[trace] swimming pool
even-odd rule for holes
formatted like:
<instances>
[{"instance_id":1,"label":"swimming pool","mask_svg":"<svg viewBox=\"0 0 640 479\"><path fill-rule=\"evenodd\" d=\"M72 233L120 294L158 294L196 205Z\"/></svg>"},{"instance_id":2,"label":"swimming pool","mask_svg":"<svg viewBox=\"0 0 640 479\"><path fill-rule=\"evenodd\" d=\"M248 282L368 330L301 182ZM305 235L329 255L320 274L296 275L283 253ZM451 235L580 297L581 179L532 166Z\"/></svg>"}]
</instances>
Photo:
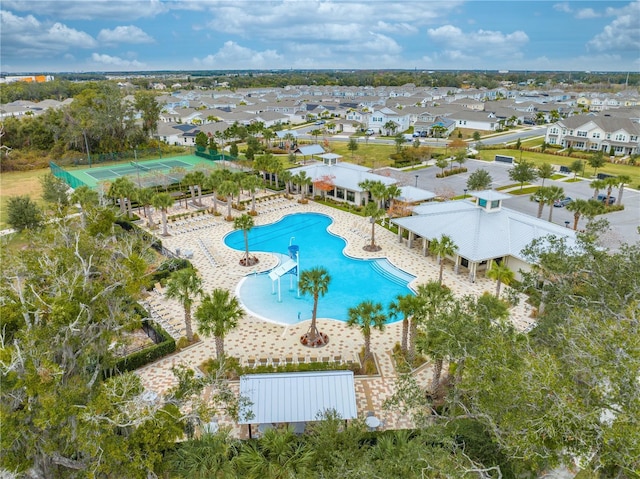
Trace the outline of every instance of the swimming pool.
<instances>
[{"instance_id":1,"label":"swimming pool","mask_svg":"<svg viewBox=\"0 0 640 479\"><path fill-rule=\"evenodd\" d=\"M413 276L395 267L385 259L367 260L354 259L344 255L345 240L328 232L327 228L333 220L326 215L314 213L299 213L286 216L278 222L268 225L255 227L248 233L250 252L261 251L279 255L282 264L289 259L288 248L290 244L299 245L299 262L301 271L318 266L326 268L331 278L327 294L319 299L317 317L344 321L348 320L348 309L367 299L382 303L385 309L397 295L411 293L408 283L413 280ZM277 281L272 281L268 273L251 273L242 280L237 289L237 293L246 309L261 318L283 324L294 324L311 318L313 303L312 296L298 296L296 275L286 274L280 278L280 290ZM224 240L227 246L236 250L245 251L243 232L239 230L228 234Z\"/></svg>"}]
</instances>

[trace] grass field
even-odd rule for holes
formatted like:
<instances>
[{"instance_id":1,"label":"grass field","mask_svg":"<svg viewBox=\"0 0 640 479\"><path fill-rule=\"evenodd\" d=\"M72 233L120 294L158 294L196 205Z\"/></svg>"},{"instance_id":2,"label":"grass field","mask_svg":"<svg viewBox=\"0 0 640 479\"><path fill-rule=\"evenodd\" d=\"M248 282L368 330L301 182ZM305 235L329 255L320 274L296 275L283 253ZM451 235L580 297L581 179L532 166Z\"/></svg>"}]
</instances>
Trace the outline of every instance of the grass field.
<instances>
[{"instance_id":1,"label":"grass field","mask_svg":"<svg viewBox=\"0 0 640 479\"><path fill-rule=\"evenodd\" d=\"M41 187L40 178L50 171L48 168L36 170L0 173L0 229L4 229L9 227L7 220L7 203L9 198L13 196L29 195L33 199L41 203L42 188Z\"/></svg>"},{"instance_id":2,"label":"grass field","mask_svg":"<svg viewBox=\"0 0 640 479\"><path fill-rule=\"evenodd\" d=\"M604 173L614 175L628 175L631 179L629 185L635 188L640 188L640 166L605 163L604 167L598 169L597 173ZM537 166L546 163L554 165L570 166L577 158L558 156L536 152L522 151L522 159L531 161ZM492 149L490 150L480 150L479 155L483 160L492 161L496 155L514 156L517 162L520 158L520 152L512 149ZM593 176L593 169L587 164L585 170L585 177L589 178Z\"/></svg>"}]
</instances>

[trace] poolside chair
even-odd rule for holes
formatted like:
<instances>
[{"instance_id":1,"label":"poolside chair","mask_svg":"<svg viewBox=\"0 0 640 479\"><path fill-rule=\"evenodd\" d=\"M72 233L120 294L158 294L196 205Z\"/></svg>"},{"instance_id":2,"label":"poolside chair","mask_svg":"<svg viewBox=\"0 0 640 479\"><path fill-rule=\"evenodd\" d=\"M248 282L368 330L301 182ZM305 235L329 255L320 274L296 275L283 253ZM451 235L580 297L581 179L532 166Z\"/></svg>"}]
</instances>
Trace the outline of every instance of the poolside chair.
<instances>
[{"instance_id":1,"label":"poolside chair","mask_svg":"<svg viewBox=\"0 0 640 479\"><path fill-rule=\"evenodd\" d=\"M328 356L323 356L322 358L322 362L325 363L329 363L330 361L330 357Z\"/></svg>"},{"instance_id":2,"label":"poolside chair","mask_svg":"<svg viewBox=\"0 0 640 479\"><path fill-rule=\"evenodd\" d=\"M252 367L251 368L255 367L256 363L256 361L254 357L249 357L247 361L248 367Z\"/></svg>"},{"instance_id":3,"label":"poolside chair","mask_svg":"<svg viewBox=\"0 0 640 479\"><path fill-rule=\"evenodd\" d=\"M310 360L309 362L313 363L318 362L318 360L317 356L310 356L309 360Z\"/></svg>"},{"instance_id":4,"label":"poolside chair","mask_svg":"<svg viewBox=\"0 0 640 479\"><path fill-rule=\"evenodd\" d=\"M262 357L260 359L259 357L258 364L261 366L266 366L268 363L268 358Z\"/></svg>"},{"instance_id":5,"label":"poolside chair","mask_svg":"<svg viewBox=\"0 0 640 479\"><path fill-rule=\"evenodd\" d=\"M298 356L297 360L298 364L302 364L306 363L306 357L304 356Z\"/></svg>"},{"instance_id":6,"label":"poolside chair","mask_svg":"<svg viewBox=\"0 0 640 479\"><path fill-rule=\"evenodd\" d=\"M293 357L289 356L288 355L285 359L285 364L288 365L293 364Z\"/></svg>"},{"instance_id":7,"label":"poolside chair","mask_svg":"<svg viewBox=\"0 0 640 479\"><path fill-rule=\"evenodd\" d=\"M335 355L333 358L334 362L340 364L342 361L342 356L340 355Z\"/></svg>"},{"instance_id":8,"label":"poolside chair","mask_svg":"<svg viewBox=\"0 0 640 479\"><path fill-rule=\"evenodd\" d=\"M272 366L276 367L279 366L280 362L280 359L278 358L272 358L271 361Z\"/></svg>"}]
</instances>

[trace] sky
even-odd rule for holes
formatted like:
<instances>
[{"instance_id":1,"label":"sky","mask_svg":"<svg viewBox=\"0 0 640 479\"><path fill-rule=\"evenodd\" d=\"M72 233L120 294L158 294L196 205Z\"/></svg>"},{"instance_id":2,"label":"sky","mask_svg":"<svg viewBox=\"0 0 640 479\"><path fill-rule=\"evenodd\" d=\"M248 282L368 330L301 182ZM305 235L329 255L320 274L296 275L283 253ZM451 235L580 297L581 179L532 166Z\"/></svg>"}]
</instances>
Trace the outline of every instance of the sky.
<instances>
[{"instance_id":1,"label":"sky","mask_svg":"<svg viewBox=\"0 0 640 479\"><path fill-rule=\"evenodd\" d=\"M459 0L438 1L426 0L232 0L1 0L0 5L0 72L4 74L26 72L93 72L175 70L366 69L571 71L640 71L640 1Z\"/></svg>"}]
</instances>

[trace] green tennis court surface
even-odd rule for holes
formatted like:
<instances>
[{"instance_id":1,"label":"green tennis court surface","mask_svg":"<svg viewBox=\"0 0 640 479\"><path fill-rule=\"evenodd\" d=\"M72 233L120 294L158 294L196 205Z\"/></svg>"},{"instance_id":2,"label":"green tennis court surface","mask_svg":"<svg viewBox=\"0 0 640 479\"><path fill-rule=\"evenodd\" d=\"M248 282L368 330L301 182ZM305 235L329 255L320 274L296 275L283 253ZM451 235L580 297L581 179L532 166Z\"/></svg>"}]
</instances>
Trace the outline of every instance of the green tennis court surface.
<instances>
[{"instance_id":1,"label":"green tennis court surface","mask_svg":"<svg viewBox=\"0 0 640 479\"><path fill-rule=\"evenodd\" d=\"M194 155L184 156L137 162L132 161L116 165L87 168L79 170L65 170L68 174L73 176L94 189L101 182L109 182L123 176L127 176L135 183L143 187L153 184L160 184L176 182L184 176L185 172L198 169L205 170L212 170L222 167L214 162L205 160Z\"/></svg>"}]
</instances>

